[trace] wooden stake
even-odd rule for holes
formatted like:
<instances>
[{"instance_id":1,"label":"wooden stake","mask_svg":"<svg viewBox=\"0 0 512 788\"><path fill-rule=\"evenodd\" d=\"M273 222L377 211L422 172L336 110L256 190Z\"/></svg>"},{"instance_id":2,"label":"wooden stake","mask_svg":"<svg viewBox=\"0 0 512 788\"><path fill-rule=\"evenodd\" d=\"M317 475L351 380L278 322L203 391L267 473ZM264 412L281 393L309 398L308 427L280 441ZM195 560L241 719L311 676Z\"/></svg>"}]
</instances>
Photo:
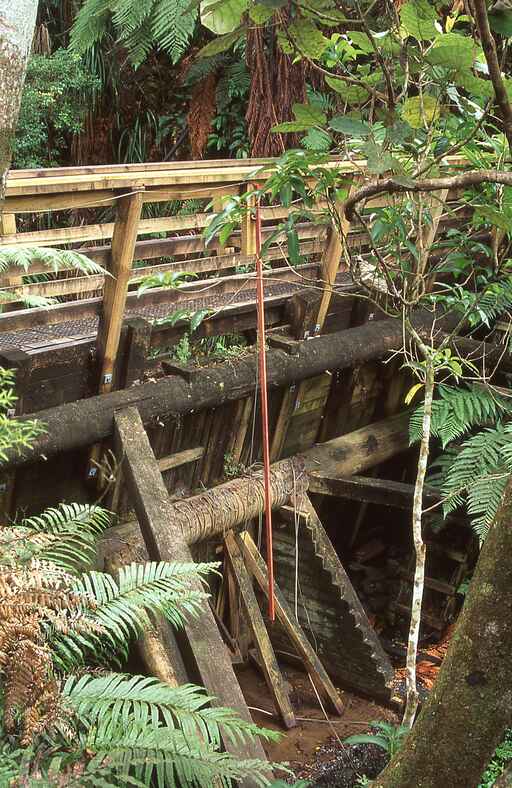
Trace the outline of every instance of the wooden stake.
<instances>
[{"instance_id":1,"label":"wooden stake","mask_svg":"<svg viewBox=\"0 0 512 788\"><path fill-rule=\"evenodd\" d=\"M277 660L253 589L252 584L243 560L242 554L233 534L228 532L224 542L227 556L233 571L233 575L240 595L246 619L251 630L267 685L284 724L287 729L294 727L296 723L294 714Z\"/></svg>"},{"instance_id":2,"label":"wooden stake","mask_svg":"<svg viewBox=\"0 0 512 788\"><path fill-rule=\"evenodd\" d=\"M314 650L311 646L303 630L291 611L278 586L274 583L274 591L277 617L296 649L312 679L325 696L334 712L340 715L343 713L343 705L338 693ZM268 577L265 563L258 550L256 545L246 530L236 537L237 543L243 553L247 566L264 594L268 594Z\"/></svg>"}]
</instances>

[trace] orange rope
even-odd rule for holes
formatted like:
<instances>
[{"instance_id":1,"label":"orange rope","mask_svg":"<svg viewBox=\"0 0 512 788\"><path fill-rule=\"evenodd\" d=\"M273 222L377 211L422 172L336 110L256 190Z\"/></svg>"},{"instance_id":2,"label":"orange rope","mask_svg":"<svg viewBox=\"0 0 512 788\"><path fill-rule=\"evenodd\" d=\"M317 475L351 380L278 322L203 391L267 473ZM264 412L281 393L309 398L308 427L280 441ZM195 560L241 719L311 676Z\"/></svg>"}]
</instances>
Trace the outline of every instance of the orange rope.
<instances>
[{"instance_id":1,"label":"orange rope","mask_svg":"<svg viewBox=\"0 0 512 788\"><path fill-rule=\"evenodd\" d=\"M268 613L271 621L275 621L274 579L273 556L272 521L271 491L270 482L270 461L268 413L266 348L263 273L263 265L261 257L262 236L261 227L260 200L258 196L256 204L256 271L257 293L258 357L261 403L261 411L264 481L265 516L268 578L269 585L268 602Z\"/></svg>"}]
</instances>

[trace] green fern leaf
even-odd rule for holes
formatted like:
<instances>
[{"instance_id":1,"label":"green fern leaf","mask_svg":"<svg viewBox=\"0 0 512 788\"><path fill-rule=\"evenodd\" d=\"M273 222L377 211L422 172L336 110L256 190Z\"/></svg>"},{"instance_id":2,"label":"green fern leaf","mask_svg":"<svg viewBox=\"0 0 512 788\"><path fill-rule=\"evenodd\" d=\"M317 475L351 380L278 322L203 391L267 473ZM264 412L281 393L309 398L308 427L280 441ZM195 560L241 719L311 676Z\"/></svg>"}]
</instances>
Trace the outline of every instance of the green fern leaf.
<instances>
[{"instance_id":1,"label":"green fern leaf","mask_svg":"<svg viewBox=\"0 0 512 788\"><path fill-rule=\"evenodd\" d=\"M152 18L152 31L154 39L158 46L170 55L172 63L176 63L183 54L194 31L197 17L197 9L192 9L189 0L158 0Z\"/></svg>"}]
</instances>

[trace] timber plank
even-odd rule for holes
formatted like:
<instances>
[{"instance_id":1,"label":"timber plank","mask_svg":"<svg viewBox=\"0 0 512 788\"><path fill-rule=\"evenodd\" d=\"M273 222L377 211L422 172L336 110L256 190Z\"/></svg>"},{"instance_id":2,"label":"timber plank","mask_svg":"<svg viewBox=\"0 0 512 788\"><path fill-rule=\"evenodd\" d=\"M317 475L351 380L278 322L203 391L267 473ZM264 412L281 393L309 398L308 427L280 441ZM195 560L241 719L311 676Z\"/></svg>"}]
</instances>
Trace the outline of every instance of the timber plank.
<instances>
[{"instance_id":1,"label":"timber plank","mask_svg":"<svg viewBox=\"0 0 512 788\"><path fill-rule=\"evenodd\" d=\"M174 526L172 515L172 507L148 438L138 411L132 407L115 413L115 439L117 455L123 458L123 470L150 558L157 561L169 560L191 563L192 557L182 535ZM185 632L201 682L206 689L215 699L212 703L233 708L246 720L251 721L251 717L233 670L227 650L223 642L210 607L205 603L199 615L188 622L185 627ZM234 742L227 738L225 742L226 749L238 758L266 758L260 741ZM203 590L200 582L196 580L192 586L198 590ZM244 785L252 785L252 781L247 780Z\"/></svg>"}]
</instances>

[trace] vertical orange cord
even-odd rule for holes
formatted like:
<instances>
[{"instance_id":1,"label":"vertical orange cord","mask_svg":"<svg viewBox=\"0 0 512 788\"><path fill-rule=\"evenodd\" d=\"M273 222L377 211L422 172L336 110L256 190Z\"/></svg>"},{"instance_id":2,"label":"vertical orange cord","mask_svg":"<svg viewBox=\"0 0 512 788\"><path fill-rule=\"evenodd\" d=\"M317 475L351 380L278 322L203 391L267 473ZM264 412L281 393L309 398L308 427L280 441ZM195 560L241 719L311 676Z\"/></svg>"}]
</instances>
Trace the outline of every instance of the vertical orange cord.
<instances>
[{"instance_id":1,"label":"vertical orange cord","mask_svg":"<svg viewBox=\"0 0 512 788\"><path fill-rule=\"evenodd\" d=\"M275 621L274 579L272 525L272 512L270 482L270 458L268 418L267 381L266 350L266 340L264 306L263 267L261 256L262 237L261 226L260 201L257 197L256 208L256 261L257 305L258 341L259 346L258 357L261 403L262 442L263 446L264 486L265 514L267 557L268 579L269 584L268 595L268 613L271 621Z\"/></svg>"}]
</instances>

